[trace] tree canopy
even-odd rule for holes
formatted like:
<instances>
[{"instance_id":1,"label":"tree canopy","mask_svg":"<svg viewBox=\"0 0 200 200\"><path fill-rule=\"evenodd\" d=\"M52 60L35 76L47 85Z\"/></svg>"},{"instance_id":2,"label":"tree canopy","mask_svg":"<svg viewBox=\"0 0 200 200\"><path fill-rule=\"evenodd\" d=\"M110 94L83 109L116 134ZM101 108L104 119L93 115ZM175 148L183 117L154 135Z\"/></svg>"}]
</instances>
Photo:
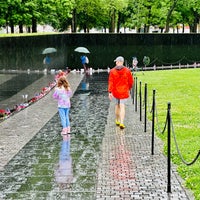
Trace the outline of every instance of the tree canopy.
<instances>
[{"instance_id":1,"label":"tree canopy","mask_svg":"<svg viewBox=\"0 0 200 200\"><path fill-rule=\"evenodd\" d=\"M200 0L118 0L43 0L1 0L0 5L0 28L8 28L8 26L13 34L15 30L14 27L19 27L19 32L37 32L37 24L46 25L50 25L57 31L64 31L71 30L71 32L77 32L81 30L88 33L93 28L98 29L105 33L107 29L110 33L119 32L121 28L135 29L138 32L144 32L148 33L150 31L150 27L155 27L162 32L169 32L169 28L178 29L182 25L182 32L184 32L185 25L190 26L190 32L197 32L200 19Z\"/></svg>"}]
</instances>

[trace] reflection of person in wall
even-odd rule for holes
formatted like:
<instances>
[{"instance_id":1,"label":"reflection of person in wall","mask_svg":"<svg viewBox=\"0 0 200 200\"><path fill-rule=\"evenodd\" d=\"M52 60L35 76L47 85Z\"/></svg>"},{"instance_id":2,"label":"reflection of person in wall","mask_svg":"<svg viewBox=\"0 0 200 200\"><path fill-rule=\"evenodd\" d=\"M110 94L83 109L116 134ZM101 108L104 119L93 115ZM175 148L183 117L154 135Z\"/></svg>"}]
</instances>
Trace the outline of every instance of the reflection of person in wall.
<instances>
[{"instance_id":1,"label":"reflection of person in wall","mask_svg":"<svg viewBox=\"0 0 200 200\"><path fill-rule=\"evenodd\" d=\"M46 72L48 68L48 66L49 66L51 62L51 59L47 54L43 61L44 66L45 70Z\"/></svg>"},{"instance_id":2,"label":"reflection of person in wall","mask_svg":"<svg viewBox=\"0 0 200 200\"><path fill-rule=\"evenodd\" d=\"M80 57L82 65L83 65L84 71L85 73L88 69L87 65L89 62L89 60L87 56L84 55Z\"/></svg>"},{"instance_id":3,"label":"reflection of person in wall","mask_svg":"<svg viewBox=\"0 0 200 200\"><path fill-rule=\"evenodd\" d=\"M51 63L51 59L47 54L43 61L44 64L50 64Z\"/></svg>"},{"instance_id":4,"label":"reflection of person in wall","mask_svg":"<svg viewBox=\"0 0 200 200\"><path fill-rule=\"evenodd\" d=\"M138 61L136 57L131 58L133 59L132 62L132 66L134 71L136 72L137 71L137 67Z\"/></svg>"},{"instance_id":5,"label":"reflection of person in wall","mask_svg":"<svg viewBox=\"0 0 200 200\"><path fill-rule=\"evenodd\" d=\"M70 186L70 184L73 180L73 174L72 163L72 159L70 155L70 135L63 135L63 140L61 144L60 154L59 155L59 163L57 168L55 172L55 179L56 181L59 185L59 187L64 188L69 188Z\"/></svg>"}]
</instances>

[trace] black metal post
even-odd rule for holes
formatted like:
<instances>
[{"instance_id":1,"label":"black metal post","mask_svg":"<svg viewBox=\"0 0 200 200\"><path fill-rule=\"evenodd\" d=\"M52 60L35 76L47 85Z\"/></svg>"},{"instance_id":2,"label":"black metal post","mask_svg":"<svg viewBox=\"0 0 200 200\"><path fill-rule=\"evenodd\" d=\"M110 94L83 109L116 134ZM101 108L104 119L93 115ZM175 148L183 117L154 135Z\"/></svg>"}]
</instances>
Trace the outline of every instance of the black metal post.
<instances>
[{"instance_id":1,"label":"black metal post","mask_svg":"<svg viewBox=\"0 0 200 200\"><path fill-rule=\"evenodd\" d=\"M141 88L142 84L140 80L140 89L139 93L140 99L140 121L142 121L142 93Z\"/></svg>"},{"instance_id":2,"label":"black metal post","mask_svg":"<svg viewBox=\"0 0 200 200\"><path fill-rule=\"evenodd\" d=\"M137 113L137 78L136 76L135 83L135 110Z\"/></svg>"},{"instance_id":3,"label":"black metal post","mask_svg":"<svg viewBox=\"0 0 200 200\"><path fill-rule=\"evenodd\" d=\"M147 83L145 83L145 87L144 100L145 105L144 116L144 132L146 132L147 122Z\"/></svg>"},{"instance_id":4,"label":"black metal post","mask_svg":"<svg viewBox=\"0 0 200 200\"><path fill-rule=\"evenodd\" d=\"M151 150L153 156L154 154L154 135L155 131L154 133L155 121L155 90L153 90L153 96L152 111L152 149Z\"/></svg>"},{"instance_id":5,"label":"black metal post","mask_svg":"<svg viewBox=\"0 0 200 200\"><path fill-rule=\"evenodd\" d=\"M134 105L134 97L135 93L134 95L135 91L135 76L134 78L134 85L133 83L131 94L132 92L132 102Z\"/></svg>"},{"instance_id":6,"label":"black metal post","mask_svg":"<svg viewBox=\"0 0 200 200\"><path fill-rule=\"evenodd\" d=\"M171 103L168 103L168 111L167 115L168 129L168 151L167 149L168 155L168 162L167 160L168 165L167 169L168 173L168 177L167 192L170 193L171 193L171 161L170 163L171 157L171 116L170 111L171 107Z\"/></svg>"}]
</instances>

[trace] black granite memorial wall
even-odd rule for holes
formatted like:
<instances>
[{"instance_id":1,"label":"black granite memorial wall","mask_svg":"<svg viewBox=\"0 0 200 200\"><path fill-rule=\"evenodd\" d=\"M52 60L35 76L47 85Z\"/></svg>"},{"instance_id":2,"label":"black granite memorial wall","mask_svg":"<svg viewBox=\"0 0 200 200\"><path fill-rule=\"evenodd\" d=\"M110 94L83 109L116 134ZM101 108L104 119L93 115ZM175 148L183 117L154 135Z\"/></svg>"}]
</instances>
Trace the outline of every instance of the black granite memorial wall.
<instances>
[{"instance_id":1,"label":"black granite memorial wall","mask_svg":"<svg viewBox=\"0 0 200 200\"><path fill-rule=\"evenodd\" d=\"M80 56L83 55L74 51L75 48L81 46L87 47L91 53L87 55L90 61L89 66L96 68L94 69L111 67L114 65L113 60L119 55L124 56L127 65L131 65L133 56L137 57L139 66L143 65L142 61L144 56L148 56L151 60L150 65L163 65L178 64L179 62L182 64L189 64L200 61L200 55L199 51L200 47L200 34L160 34L155 33L151 34L57 34L33 36L7 37L0 37L0 70L4 69L23 70L29 69L33 70L41 70L46 67L43 63L44 56L42 53L43 49L49 47L53 47L57 49L56 53L48 54L51 58L51 62L47 67L50 69L62 69L68 67L72 69L76 69L81 68Z\"/></svg>"}]
</instances>

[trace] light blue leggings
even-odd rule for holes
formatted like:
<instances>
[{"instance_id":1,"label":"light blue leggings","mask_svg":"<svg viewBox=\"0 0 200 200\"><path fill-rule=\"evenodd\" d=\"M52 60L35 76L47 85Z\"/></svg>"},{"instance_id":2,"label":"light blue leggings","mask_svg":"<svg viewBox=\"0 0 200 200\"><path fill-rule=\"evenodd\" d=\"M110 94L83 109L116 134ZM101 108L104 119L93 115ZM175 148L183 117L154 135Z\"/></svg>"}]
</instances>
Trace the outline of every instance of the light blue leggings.
<instances>
[{"instance_id":1,"label":"light blue leggings","mask_svg":"<svg viewBox=\"0 0 200 200\"><path fill-rule=\"evenodd\" d=\"M69 115L69 110L71 109L67 108L58 108L59 114L61 121L62 127L65 128L69 126L70 126Z\"/></svg>"}]
</instances>

